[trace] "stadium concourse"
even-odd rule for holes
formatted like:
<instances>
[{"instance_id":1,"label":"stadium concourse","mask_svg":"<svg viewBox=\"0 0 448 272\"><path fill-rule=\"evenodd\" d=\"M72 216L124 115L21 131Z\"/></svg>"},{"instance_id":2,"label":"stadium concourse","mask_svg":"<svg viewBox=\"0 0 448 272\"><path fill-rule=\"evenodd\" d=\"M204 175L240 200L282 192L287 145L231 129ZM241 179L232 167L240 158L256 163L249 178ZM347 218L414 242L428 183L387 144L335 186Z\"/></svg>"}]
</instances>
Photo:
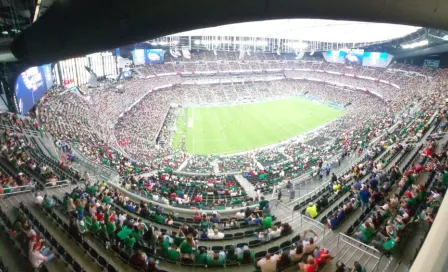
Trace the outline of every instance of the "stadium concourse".
<instances>
[{"instance_id":1,"label":"stadium concourse","mask_svg":"<svg viewBox=\"0 0 448 272\"><path fill-rule=\"evenodd\" d=\"M1 115L1 126L5 131L1 138L1 237L11 248L0 247L4 265L11 271L24 271L37 266L43 271L177 271L181 270L296 271L366 271L408 271L436 216L448 184L447 145L447 92L448 72L443 69L437 71L408 66L385 69L330 64L312 60L281 59L275 54L254 54L244 62L237 61L237 54L199 52L191 55L192 59L178 64L168 59L164 65L134 67L139 77L120 83L125 93L111 92L117 85L107 84L98 90L84 90L86 96L54 87L39 103L37 119L22 118L11 114ZM343 110L343 116L294 139L239 154L213 155L192 154L187 151L188 132L173 129L189 121L178 111L183 107L208 106L269 101L280 97L296 97ZM221 71L207 76L200 71ZM186 77L179 72L196 72Z\"/></svg>"}]
</instances>

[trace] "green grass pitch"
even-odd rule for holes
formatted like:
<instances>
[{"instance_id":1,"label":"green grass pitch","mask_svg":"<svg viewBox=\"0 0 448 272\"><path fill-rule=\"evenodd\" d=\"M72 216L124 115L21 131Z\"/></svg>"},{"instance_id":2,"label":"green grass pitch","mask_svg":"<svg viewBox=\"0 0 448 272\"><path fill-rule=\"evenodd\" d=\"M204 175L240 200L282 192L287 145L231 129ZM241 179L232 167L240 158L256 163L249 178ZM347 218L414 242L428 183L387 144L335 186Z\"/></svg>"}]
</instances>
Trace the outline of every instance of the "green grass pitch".
<instances>
[{"instance_id":1,"label":"green grass pitch","mask_svg":"<svg viewBox=\"0 0 448 272\"><path fill-rule=\"evenodd\" d=\"M273 144L299 135L333 120L343 115L343 111L331 108L326 105L320 105L299 97L286 98L268 101L227 106L195 107L180 110L176 125L177 131L173 140L173 147L177 148L185 132L186 152L196 154L222 154L242 152Z\"/></svg>"}]
</instances>

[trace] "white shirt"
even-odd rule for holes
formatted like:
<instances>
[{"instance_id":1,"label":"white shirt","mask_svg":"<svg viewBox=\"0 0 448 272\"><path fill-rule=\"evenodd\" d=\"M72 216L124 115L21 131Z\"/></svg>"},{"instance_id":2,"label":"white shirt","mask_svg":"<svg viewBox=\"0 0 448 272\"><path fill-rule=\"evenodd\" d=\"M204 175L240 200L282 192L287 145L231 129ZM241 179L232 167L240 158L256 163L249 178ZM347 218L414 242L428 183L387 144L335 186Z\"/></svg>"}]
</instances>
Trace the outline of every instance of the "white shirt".
<instances>
[{"instance_id":1,"label":"white shirt","mask_svg":"<svg viewBox=\"0 0 448 272\"><path fill-rule=\"evenodd\" d=\"M245 217L245 213L243 212L237 212L235 217L237 218L235 219L244 219Z\"/></svg>"},{"instance_id":2,"label":"white shirt","mask_svg":"<svg viewBox=\"0 0 448 272\"><path fill-rule=\"evenodd\" d=\"M43 201L43 197L41 195L37 195L39 196L36 196L35 201L36 204L41 205L42 205Z\"/></svg>"},{"instance_id":3,"label":"white shirt","mask_svg":"<svg viewBox=\"0 0 448 272\"><path fill-rule=\"evenodd\" d=\"M277 255L273 255L268 261L266 258L263 258L257 262L257 266L259 266L262 272L274 272L276 271L277 259L278 258Z\"/></svg>"},{"instance_id":4,"label":"white shirt","mask_svg":"<svg viewBox=\"0 0 448 272\"><path fill-rule=\"evenodd\" d=\"M119 220L123 225L123 222L127 219L127 215L123 214L120 214L119 216Z\"/></svg>"},{"instance_id":5,"label":"white shirt","mask_svg":"<svg viewBox=\"0 0 448 272\"><path fill-rule=\"evenodd\" d=\"M208 239L223 239L224 237L224 233L218 232L218 234L213 233L209 233L208 235Z\"/></svg>"},{"instance_id":6,"label":"white shirt","mask_svg":"<svg viewBox=\"0 0 448 272\"><path fill-rule=\"evenodd\" d=\"M153 201L158 202L159 200L159 196L157 194L153 194L152 197Z\"/></svg>"},{"instance_id":7,"label":"white shirt","mask_svg":"<svg viewBox=\"0 0 448 272\"><path fill-rule=\"evenodd\" d=\"M29 260L33 267L36 268L37 268L45 261L46 257L42 255L39 251L31 251L29 255Z\"/></svg>"},{"instance_id":8,"label":"white shirt","mask_svg":"<svg viewBox=\"0 0 448 272\"><path fill-rule=\"evenodd\" d=\"M279 237L280 237L281 233L281 230L279 229L275 230L277 231L272 231L268 234L272 240L273 239Z\"/></svg>"}]
</instances>

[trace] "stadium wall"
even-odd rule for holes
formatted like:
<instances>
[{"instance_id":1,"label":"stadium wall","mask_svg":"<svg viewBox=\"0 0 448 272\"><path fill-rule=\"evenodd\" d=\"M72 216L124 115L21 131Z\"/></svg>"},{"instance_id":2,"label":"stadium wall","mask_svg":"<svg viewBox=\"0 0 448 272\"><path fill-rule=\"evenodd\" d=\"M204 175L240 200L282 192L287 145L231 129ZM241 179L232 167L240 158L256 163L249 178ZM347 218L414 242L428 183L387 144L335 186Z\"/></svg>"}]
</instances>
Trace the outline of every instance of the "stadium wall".
<instances>
[{"instance_id":1,"label":"stadium wall","mask_svg":"<svg viewBox=\"0 0 448 272\"><path fill-rule=\"evenodd\" d=\"M448 271L448 256L446 253L446 246L448 243L448 232L446 229L446 223L448 220L448 197L446 194L436 218L415 260L409 272L419 272L423 271L438 272L444 272Z\"/></svg>"}]
</instances>

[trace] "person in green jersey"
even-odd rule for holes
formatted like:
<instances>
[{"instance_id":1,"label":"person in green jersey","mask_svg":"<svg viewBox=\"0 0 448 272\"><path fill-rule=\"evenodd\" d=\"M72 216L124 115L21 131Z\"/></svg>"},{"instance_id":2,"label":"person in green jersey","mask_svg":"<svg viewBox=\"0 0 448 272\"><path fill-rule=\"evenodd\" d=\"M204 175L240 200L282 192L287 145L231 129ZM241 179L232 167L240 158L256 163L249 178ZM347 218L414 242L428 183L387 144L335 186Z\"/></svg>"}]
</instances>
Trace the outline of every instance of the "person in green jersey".
<instances>
[{"instance_id":1,"label":"person in green jersey","mask_svg":"<svg viewBox=\"0 0 448 272\"><path fill-rule=\"evenodd\" d=\"M359 232L355 233L355 238L367 244L369 244L372 240L373 236L375 232L374 228L371 226L369 222L365 222L364 226L361 226Z\"/></svg>"},{"instance_id":2,"label":"person in green jersey","mask_svg":"<svg viewBox=\"0 0 448 272\"><path fill-rule=\"evenodd\" d=\"M174 243L172 244L171 244L167 251L167 258L172 261L180 261L180 251Z\"/></svg>"},{"instance_id":3,"label":"person in green jersey","mask_svg":"<svg viewBox=\"0 0 448 272\"><path fill-rule=\"evenodd\" d=\"M92 218L92 222L89 228L89 231L94 234L98 233L101 227L99 222L98 222L96 217L94 215Z\"/></svg>"},{"instance_id":4,"label":"person in green jersey","mask_svg":"<svg viewBox=\"0 0 448 272\"><path fill-rule=\"evenodd\" d=\"M133 250L134 246L136 242L136 240L131 233L129 236L124 239L124 243L125 249L128 254L131 254Z\"/></svg>"}]
</instances>

